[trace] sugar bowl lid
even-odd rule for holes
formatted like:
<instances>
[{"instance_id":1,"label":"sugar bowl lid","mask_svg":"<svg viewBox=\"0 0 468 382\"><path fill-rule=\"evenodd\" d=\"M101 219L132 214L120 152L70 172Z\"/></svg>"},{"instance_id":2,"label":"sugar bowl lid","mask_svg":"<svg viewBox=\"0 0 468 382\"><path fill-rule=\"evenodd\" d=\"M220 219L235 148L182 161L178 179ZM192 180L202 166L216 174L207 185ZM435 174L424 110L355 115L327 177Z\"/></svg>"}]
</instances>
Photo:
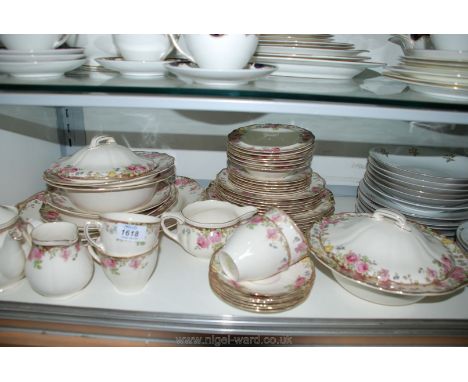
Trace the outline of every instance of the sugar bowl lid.
<instances>
[{"instance_id":1,"label":"sugar bowl lid","mask_svg":"<svg viewBox=\"0 0 468 382\"><path fill-rule=\"evenodd\" d=\"M0 205L0 229L8 227L15 223L18 218L18 211L15 207L11 206Z\"/></svg>"},{"instance_id":2,"label":"sugar bowl lid","mask_svg":"<svg viewBox=\"0 0 468 382\"><path fill-rule=\"evenodd\" d=\"M107 136L96 136L91 140L90 145L81 149L69 157L62 158L53 164L45 173L46 177L49 173L63 178L78 179L88 179L133 178L145 174L154 169L156 165L154 161L149 158L136 155L133 151L126 147L116 143L113 137Z\"/></svg>"},{"instance_id":3,"label":"sugar bowl lid","mask_svg":"<svg viewBox=\"0 0 468 382\"><path fill-rule=\"evenodd\" d=\"M435 234L429 228L408 222L402 214L387 209L377 209L373 214L353 213L344 213L331 216L314 225L309 234L309 242L314 255L328 267L346 277L377 288L404 294L417 294L434 295L448 293L465 285L468 281L468 259L451 240Z\"/></svg>"}]
</instances>

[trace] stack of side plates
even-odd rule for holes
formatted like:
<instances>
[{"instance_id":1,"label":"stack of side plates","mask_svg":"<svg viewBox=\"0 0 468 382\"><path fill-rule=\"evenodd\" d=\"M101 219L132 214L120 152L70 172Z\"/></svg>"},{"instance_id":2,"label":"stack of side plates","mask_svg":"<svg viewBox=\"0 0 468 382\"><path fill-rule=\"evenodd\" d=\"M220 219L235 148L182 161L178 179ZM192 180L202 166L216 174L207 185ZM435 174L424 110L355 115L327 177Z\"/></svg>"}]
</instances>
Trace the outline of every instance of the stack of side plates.
<instances>
[{"instance_id":1,"label":"stack of side plates","mask_svg":"<svg viewBox=\"0 0 468 382\"><path fill-rule=\"evenodd\" d=\"M272 207L280 208L289 215L304 233L314 222L334 212L334 201L332 193L325 187L325 180L311 170L315 138L311 132L296 126L277 124L260 124L239 128L229 134L227 151L228 161L228 167L220 172L206 191L209 198L227 201L239 205L251 205L257 207L260 213L264 213Z\"/></svg>"},{"instance_id":2,"label":"stack of side plates","mask_svg":"<svg viewBox=\"0 0 468 382\"><path fill-rule=\"evenodd\" d=\"M78 68L86 62L86 59L83 48L73 48L69 49L56 49L36 51L11 50L5 49L0 49L0 72L10 74L12 77L34 79L35 78L56 78L61 76L65 73Z\"/></svg>"},{"instance_id":3,"label":"stack of side plates","mask_svg":"<svg viewBox=\"0 0 468 382\"><path fill-rule=\"evenodd\" d=\"M261 35L255 57L260 62L274 64L278 69L271 75L282 76L336 79L345 80L351 78L368 68L382 65L369 62L370 57L360 55L369 51L363 50L356 50L353 44L336 42L333 41L332 35Z\"/></svg>"},{"instance_id":4,"label":"stack of side plates","mask_svg":"<svg viewBox=\"0 0 468 382\"><path fill-rule=\"evenodd\" d=\"M409 219L427 226L447 236L454 236L458 227L463 221L468 219L468 158L463 150L457 153L442 150L419 147L399 146L401 147L378 147L370 150L366 173L359 185L356 206L356 212L372 212L378 208L387 208L396 210L402 213Z\"/></svg>"},{"instance_id":5,"label":"stack of side plates","mask_svg":"<svg viewBox=\"0 0 468 382\"><path fill-rule=\"evenodd\" d=\"M391 67L383 75L405 83L413 90L431 96L443 99L458 100L468 100L468 51L421 50L409 50L401 59L399 65Z\"/></svg>"}]
</instances>

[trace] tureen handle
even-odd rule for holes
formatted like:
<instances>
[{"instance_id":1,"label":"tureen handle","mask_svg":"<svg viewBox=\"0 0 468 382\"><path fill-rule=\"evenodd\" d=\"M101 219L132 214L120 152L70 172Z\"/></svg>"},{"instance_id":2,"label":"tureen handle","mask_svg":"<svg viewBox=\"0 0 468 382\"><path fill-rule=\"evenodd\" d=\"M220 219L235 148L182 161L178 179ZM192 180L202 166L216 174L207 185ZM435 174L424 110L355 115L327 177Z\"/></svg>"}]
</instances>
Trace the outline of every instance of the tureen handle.
<instances>
[{"instance_id":1,"label":"tureen handle","mask_svg":"<svg viewBox=\"0 0 468 382\"><path fill-rule=\"evenodd\" d=\"M94 148L98 147L103 144L116 143L114 138L110 136L94 136L90 143L89 148Z\"/></svg>"},{"instance_id":2,"label":"tureen handle","mask_svg":"<svg viewBox=\"0 0 468 382\"><path fill-rule=\"evenodd\" d=\"M411 228L407 223L406 217L400 213L387 209L376 209L373 214L373 217L379 219L387 218L394 221L397 226L402 229L409 231L411 231Z\"/></svg>"}]
</instances>

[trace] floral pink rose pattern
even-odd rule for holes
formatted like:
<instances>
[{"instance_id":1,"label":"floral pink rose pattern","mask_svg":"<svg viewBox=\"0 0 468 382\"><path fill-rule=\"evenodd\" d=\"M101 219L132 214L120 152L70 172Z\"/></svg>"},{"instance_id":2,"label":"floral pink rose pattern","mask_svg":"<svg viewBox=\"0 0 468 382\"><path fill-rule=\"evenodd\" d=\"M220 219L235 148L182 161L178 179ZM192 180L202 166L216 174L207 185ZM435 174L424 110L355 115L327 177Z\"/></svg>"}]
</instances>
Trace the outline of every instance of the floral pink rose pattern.
<instances>
[{"instance_id":1,"label":"floral pink rose pattern","mask_svg":"<svg viewBox=\"0 0 468 382\"><path fill-rule=\"evenodd\" d=\"M64 178L78 178L95 179L122 178L124 179L138 177L152 170L155 166L149 166L137 164L133 164L123 167L116 167L104 172L97 172L75 167L70 165L62 166L58 163L56 163L47 171L56 176Z\"/></svg>"},{"instance_id":2,"label":"floral pink rose pattern","mask_svg":"<svg viewBox=\"0 0 468 382\"><path fill-rule=\"evenodd\" d=\"M438 259L434 259L432 267L418 268L417 273L423 276L425 283L415 281L410 274L400 274L379 266L376 262L349 249L341 247L335 247L327 241L326 229L327 227L349 219L351 215L344 213L326 218L312 227L309 238L309 242L316 257L340 273L353 279L358 280L373 286L393 291L397 290L408 293L416 293L435 294L455 290L468 282L468 258L450 239L439 237L448 251ZM426 227L419 226L420 229L434 236L433 231Z\"/></svg>"},{"instance_id":3,"label":"floral pink rose pattern","mask_svg":"<svg viewBox=\"0 0 468 382\"><path fill-rule=\"evenodd\" d=\"M246 223L246 227L253 229L258 225L266 227L266 238L270 247L277 249L280 247L287 246L286 240L280 229L273 221L266 217L258 214L256 214ZM288 252L288 256L283 257L277 269L278 272L284 271L289 267L290 263L290 258Z\"/></svg>"},{"instance_id":4,"label":"floral pink rose pattern","mask_svg":"<svg viewBox=\"0 0 468 382\"><path fill-rule=\"evenodd\" d=\"M195 250L205 252L216 253L219 249L223 247L228 237L231 235L235 228L235 226L222 228L218 229L202 228L192 228L189 226L184 226L181 231L182 235L196 235L196 243Z\"/></svg>"},{"instance_id":5,"label":"floral pink rose pattern","mask_svg":"<svg viewBox=\"0 0 468 382\"><path fill-rule=\"evenodd\" d=\"M147 257L149 255L144 255L127 258L118 258L101 255L99 254L100 259L102 267L108 269L112 274L117 276L121 275L121 271L123 267L129 268L132 270L140 270L145 268L148 264Z\"/></svg>"},{"instance_id":6,"label":"floral pink rose pattern","mask_svg":"<svg viewBox=\"0 0 468 382\"><path fill-rule=\"evenodd\" d=\"M175 184L178 190L185 190L192 194L202 193L202 188L197 182L192 179L186 177L178 176L177 178L176 176Z\"/></svg>"},{"instance_id":7,"label":"floral pink rose pattern","mask_svg":"<svg viewBox=\"0 0 468 382\"><path fill-rule=\"evenodd\" d=\"M64 262L75 261L81 248L80 243L75 243L77 244L71 246L65 247L53 247L33 246L31 250L28 255L27 260L33 263L33 268L40 270L43 268L45 259L51 261L55 259L59 259Z\"/></svg>"}]
</instances>

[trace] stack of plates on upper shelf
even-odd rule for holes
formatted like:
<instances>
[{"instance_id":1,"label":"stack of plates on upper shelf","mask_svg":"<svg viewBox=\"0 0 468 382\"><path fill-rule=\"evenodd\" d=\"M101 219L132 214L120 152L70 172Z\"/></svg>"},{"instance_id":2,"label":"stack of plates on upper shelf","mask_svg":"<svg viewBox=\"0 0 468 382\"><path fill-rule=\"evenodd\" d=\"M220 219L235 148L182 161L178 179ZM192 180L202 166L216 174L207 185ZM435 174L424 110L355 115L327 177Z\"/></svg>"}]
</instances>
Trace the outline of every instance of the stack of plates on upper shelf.
<instances>
[{"instance_id":1,"label":"stack of plates on upper shelf","mask_svg":"<svg viewBox=\"0 0 468 382\"><path fill-rule=\"evenodd\" d=\"M356 50L353 44L334 42L331 35L260 35L259 42L255 57L259 62L274 64L278 69L272 75L280 76L303 77L346 80L355 76L367 68L379 67L384 64L369 62L370 57L360 55L368 50Z\"/></svg>"},{"instance_id":2,"label":"stack of plates on upper shelf","mask_svg":"<svg viewBox=\"0 0 468 382\"><path fill-rule=\"evenodd\" d=\"M35 51L23 50L16 50L0 49L0 72L6 73L14 77L31 79L38 78L56 78L61 76L65 73L78 68L86 62L86 59L83 48L72 48L68 49L55 49Z\"/></svg>"},{"instance_id":3,"label":"stack of plates on upper shelf","mask_svg":"<svg viewBox=\"0 0 468 382\"><path fill-rule=\"evenodd\" d=\"M457 229L461 222L468 219L468 158L463 149L458 153L450 152L439 149L403 146L404 147L378 147L370 150L366 173L359 185L356 206L356 212L372 212L378 208L384 207L398 211L403 214L409 219L429 227L446 236L454 236Z\"/></svg>"},{"instance_id":4,"label":"stack of plates on upper shelf","mask_svg":"<svg viewBox=\"0 0 468 382\"><path fill-rule=\"evenodd\" d=\"M249 205L257 207L259 212L263 213L273 207L280 208L292 218L302 231L306 231L314 222L334 212L334 200L331 191L325 188L325 181L316 173L312 172L311 165L315 143L315 137L311 132L296 126L277 124L258 124L236 129L228 135L228 167L220 172L207 189L207 197L227 201L239 205Z\"/></svg>"},{"instance_id":5,"label":"stack of plates on upper shelf","mask_svg":"<svg viewBox=\"0 0 468 382\"><path fill-rule=\"evenodd\" d=\"M464 251L468 253L468 221L466 221L460 225L457 230L457 241L459 245Z\"/></svg>"},{"instance_id":6,"label":"stack of plates on upper shelf","mask_svg":"<svg viewBox=\"0 0 468 382\"><path fill-rule=\"evenodd\" d=\"M64 157L57 161L44 172L43 178L50 187L45 199L44 207L41 212L44 220L55 220L58 215L60 220L73 222L82 230L85 222L99 218L99 214L109 212L131 212L158 215L170 208L176 203L178 199L175 184L175 173L174 158L168 155L154 152L134 152L123 146L118 145L112 137L104 136L97 136L92 139L90 145L78 151L70 157Z\"/></svg>"},{"instance_id":7,"label":"stack of plates on upper shelf","mask_svg":"<svg viewBox=\"0 0 468 382\"><path fill-rule=\"evenodd\" d=\"M468 51L423 50L412 49L405 52L405 56L401 57L399 65L390 67L383 74L388 77L405 83L413 90L437 98L452 100L460 100L464 101L468 100Z\"/></svg>"},{"instance_id":8,"label":"stack of plates on upper shelf","mask_svg":"<svg viewBox=\"0 0 468 382\"><path fill-rule=\"evenodd\" d=\"M219 259L219 251L213 255L210 263L209 276L210 285L214 293L224 301L233 306L243 310L261 313L274 313L287 310L296 306L305 300L309 295L315 279L315 268L309 255L291 266L286 270L268 278L256 281L235 281L223 272Z\"/></svg>"}]
</instances>

